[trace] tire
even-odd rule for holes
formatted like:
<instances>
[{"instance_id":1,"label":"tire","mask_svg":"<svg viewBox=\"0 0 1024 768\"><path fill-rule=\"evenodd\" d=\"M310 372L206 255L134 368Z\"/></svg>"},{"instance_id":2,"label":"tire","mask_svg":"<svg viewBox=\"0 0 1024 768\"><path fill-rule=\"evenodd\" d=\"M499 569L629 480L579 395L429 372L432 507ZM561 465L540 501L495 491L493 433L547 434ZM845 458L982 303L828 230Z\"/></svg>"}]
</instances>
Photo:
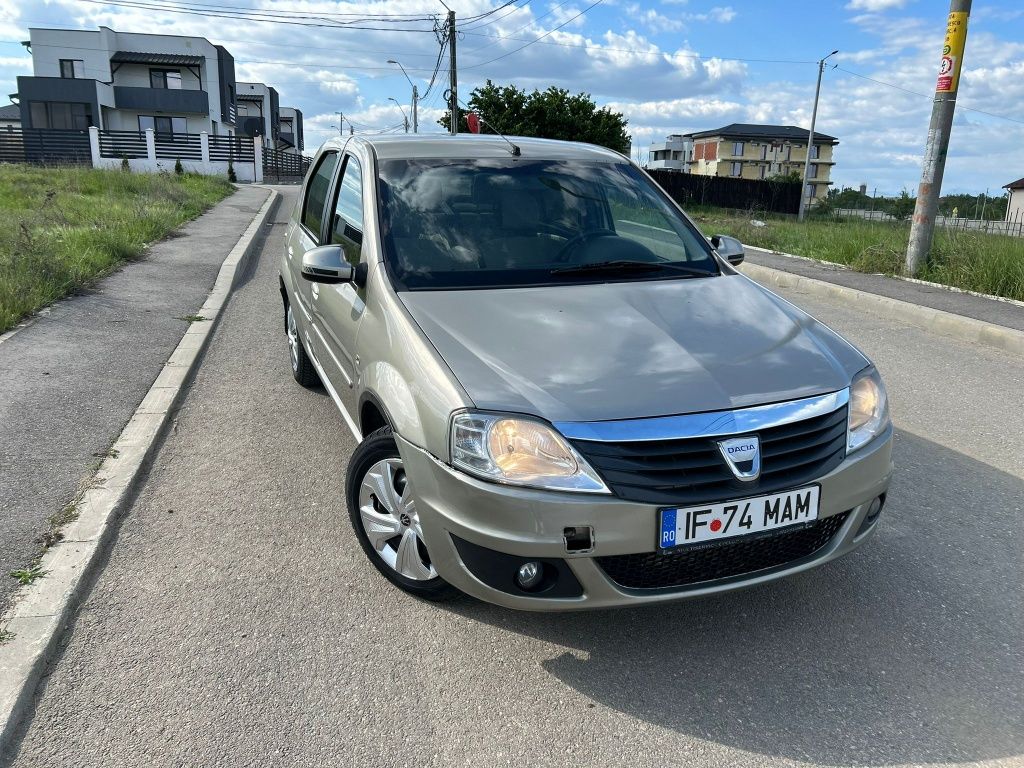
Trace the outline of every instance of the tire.
<instances>
[{"instance_id":1,"label":"tire","mask_svg":"<svg viewBox=\"0 0 1024 768\"><path fill-rule=\"evenodd\" d=\"M293 376L300 385L307 388L313 388L320 385L320 379L305 350L298 332L296 321L290 303L286 303L286 319L285 320L286 338L289 346L291 365Z\"/></svg>"},{"instance_id":2,"label":"tire","mask_svg":"<svg viewBox=\"0 0 1024 768\"><path fill-rule=\"evenodd\" d=\"M385 426L367 436L355 450L349 462L346 480L346 496L350 519L357 538L366 555L379 572L393 584L408 593L427 600L438 601L452 597L456 591L435 572L422 539L419 520L415 510L415 501L390 427Z\"/></svg>"}]
</instances>

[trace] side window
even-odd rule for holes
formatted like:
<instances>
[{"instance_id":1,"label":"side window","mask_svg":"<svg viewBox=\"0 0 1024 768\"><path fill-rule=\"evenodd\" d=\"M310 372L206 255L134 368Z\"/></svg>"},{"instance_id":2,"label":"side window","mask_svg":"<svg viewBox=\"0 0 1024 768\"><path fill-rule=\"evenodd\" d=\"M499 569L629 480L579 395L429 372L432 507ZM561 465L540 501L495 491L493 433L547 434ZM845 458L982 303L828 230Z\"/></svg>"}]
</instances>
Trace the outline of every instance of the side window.
<instances>
[{"instance_id":1,"label":"side window","mask_svg":"<svg viewBox=\"0 0 1024 768\"><path fill-rule=\"evenodd\" d=\"M332 243L341 245L349 262L355 267L360 262L363 227L363 207L361 167L353 156L347 156L340 185L338 191L332 222Z\"/></svg>"},{"instance_id":2,"label":"side window","mask_svg":"<svg viewBox=\"0 0 1024 768\"><path fill-rule=\"evenodd\" d=\"M306 195L303 206L302 223L310 232L318 243L320 242L323 218L332 177L338 161L338 155L335 151L324 155L316 171L308 184Z\"/></svg>"}]
</instances>

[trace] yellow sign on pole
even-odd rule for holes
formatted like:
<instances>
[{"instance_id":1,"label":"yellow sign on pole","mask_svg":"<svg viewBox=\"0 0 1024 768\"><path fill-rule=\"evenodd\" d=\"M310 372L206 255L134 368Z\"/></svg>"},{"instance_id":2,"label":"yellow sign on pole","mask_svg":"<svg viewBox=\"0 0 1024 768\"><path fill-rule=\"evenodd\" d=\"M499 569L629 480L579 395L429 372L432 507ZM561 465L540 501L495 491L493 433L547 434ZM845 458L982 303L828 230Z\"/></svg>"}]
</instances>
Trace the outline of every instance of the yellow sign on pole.
<instances>
[{"instance_id":1,"label":"yellow sign on pole","mask_svg":"<svg viewBox=\"0 0 1024 768\"><path fill-rule=\"evenodd\" d=\"M947 26L936 88L936 93L953 93L957 91L964 51L967 32L968 12L951 12L948 17Z\"/></svg>"}]
</instances>

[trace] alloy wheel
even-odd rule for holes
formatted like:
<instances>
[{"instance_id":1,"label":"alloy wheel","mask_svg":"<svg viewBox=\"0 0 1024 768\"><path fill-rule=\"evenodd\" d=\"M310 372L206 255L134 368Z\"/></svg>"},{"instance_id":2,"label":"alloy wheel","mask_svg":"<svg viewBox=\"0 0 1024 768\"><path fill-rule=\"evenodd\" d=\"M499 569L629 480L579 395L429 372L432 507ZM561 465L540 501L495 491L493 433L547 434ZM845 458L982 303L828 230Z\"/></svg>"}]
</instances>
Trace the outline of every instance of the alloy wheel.
<instances>
[{"instance_id":1,"label":"alloy wheel","mask_svg":"<svg viewBox=\"0 0 1024 768\"><path fill-rule=\"evenodd\" d=\"M298 372L300 344L297 328L293 312L290 305L287 310L286 323L286 331L293 372Z\"/></svg>"}]
</instances>

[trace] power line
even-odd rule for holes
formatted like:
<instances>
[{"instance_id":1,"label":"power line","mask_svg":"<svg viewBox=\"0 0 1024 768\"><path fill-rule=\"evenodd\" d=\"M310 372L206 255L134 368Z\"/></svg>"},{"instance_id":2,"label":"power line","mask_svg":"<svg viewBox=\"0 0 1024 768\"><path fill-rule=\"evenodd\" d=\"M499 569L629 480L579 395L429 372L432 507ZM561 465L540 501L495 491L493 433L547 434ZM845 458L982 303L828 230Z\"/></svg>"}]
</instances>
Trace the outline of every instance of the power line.
<instances>
[{"instance_id":1,"label":"power line","mask_svg":"<svg viewBox=\"0 0 1024 768\"><path fill-rule=\"evenodd\" d=\"M841 71L867 81L888 87L913 95L932 100L934 99L934 94L927 94L912 90L896 84L869 77L845 68L837 66L836 68ZM1004 120L1020 124L1024 124L1024 120L1010 117L974 108L959 104L960 109L978 113L991 117Z\"/></svg>"},{"instance_id":2,"label":"power line","mask_svg":"<svg viewBox=\"0 0 1024 768\"><path fill-rule=\"evenodd\" d=\"M520 47L499 56L477 64L466 67L463 69L471 69L481 67L512 55L540 41L544 38L567 25L604 1L602 0L596 0L591 5L537 38ZM453 110L453 114L457 111L458 110Z\"/></svg>"},{"instance_id":3,"label":"power line","mask_svg":"<svg viewBox=\"0 0 1024 768\"><path fill-rule=\"evenodd\" d=\"M336 29L377 31L412 32L431 32L432 30L416 28L377 26L358 26L365 18L348 22L336 22L306 20L304 21L264 14L230 13L205 10L188 9L183 6L167 6L141 0L134 2L127 0L74 0L77 2L142 10L151 10L210 18L222 18L239 19L261 23L268 23ZM369 19L370 22L381 23L391 21L398 23L405 23L417 21L433 21L435 17L423 17L419 19Z\"/></svg>"},{"instance_id":4,"label":"power line","mask_svg":"<svg viewBox=\"0 0 1024 768\"><path fill-rule=\"evenodd\" d=\"M515 6L515 0L498 7L481 18L485 18L502 9L509 6L514 6L506 13L496 18L486 22L478 23L480 19L474 21L468 26L461 27L460 31L465 32L469 29L476 29L485 27L509 16L518 11L525 9L528 4L529 0L527 0L520 6Z\"/></svg>"},{"instance_id":5,"label":"power line","mask_svg":"<svg viewBox=\"0 0 1024 768\"><path fill-rule=\"evenodd\" d=\"M548 11L533 19L529 22L513 31L510 35L514 35L553 13L554 11L570 2L572 0L561 0L563 1L551 7ZM479 36L496 37L501 37L496 35L485 35L482 33L474 33L463 30L465 34L474 34ZM482 46L467 52L468 53L474 53L487 47L488 46ZM507 39L514 39L510 37Z\"/></svg>"}]
</instances>

